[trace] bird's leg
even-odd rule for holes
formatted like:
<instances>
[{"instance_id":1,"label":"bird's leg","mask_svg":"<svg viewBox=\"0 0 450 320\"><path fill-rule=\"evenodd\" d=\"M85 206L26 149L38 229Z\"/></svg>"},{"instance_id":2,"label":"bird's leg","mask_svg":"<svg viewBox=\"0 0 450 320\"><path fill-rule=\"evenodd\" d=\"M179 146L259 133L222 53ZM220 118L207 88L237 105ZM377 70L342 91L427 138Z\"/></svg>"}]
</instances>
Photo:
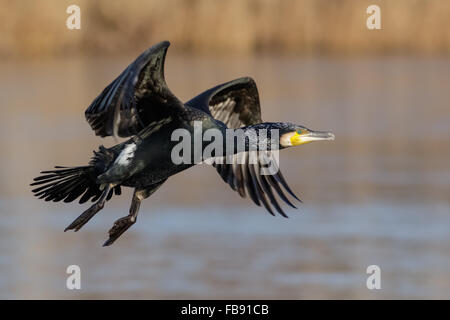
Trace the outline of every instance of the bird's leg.
<instances>
[{"instance_id":1,"label":"bird's leg","mask_svg":"<svg viewBox=\"0 0 450 320\"><path fill-rule=\"evenodd\" d=\"M127 216L120 218L114 222L113 227L109 231L109 239L102 246L108 246L112 244L117 239L129 228L136 222L137 217L140 206L142 200L139 196L135 190L130 208L130 212Z\"/></svg>"},{"instance_id":2,"label":"bird's leg","mask_svg":"<svg viewBox=\"0 0 450 320\"><path fill-rule=\"evenodd\" d=\"M112 185L108 184L104 189L100 197L97 202L93 204L90 208L85 211L70 224L64 231L70 230L74 230L75 232L82 228L91 218L103 208L106 201L106 198L112 187Z\"/></svg>"},{"instance_id":3,"label":"bird's leg","mask_svg":"<svg viewBox=\"0 0 450 320\"><path fill-rule=\"evenodd\" d=\"M127 216L120 218L116 220L113 226L109 231L109 239L102 246L108 246L112 244L116 240L129 228L136 222L137 217L141 202L155 192L165 181L165 180L157 183L148 188L144 189L135 189L133 196L132 202L130 208L130 212Z\"/></svg>"},{"instance_id":4,"label":"bird's leg","mask_svg":"<svg viewBox=\"0 0 450 320\"><path fill-rule=\"evenodd\" d=\"M140 206L142 200L149 196L146 193L147 190L135 190L129 212L131 212L127 216L120 218L116 220L113 226L109 231L109 239L102 246L108 246L112 244L116 240L129 228L133 225L136 221Z\"/></svg>"}]
</instances>

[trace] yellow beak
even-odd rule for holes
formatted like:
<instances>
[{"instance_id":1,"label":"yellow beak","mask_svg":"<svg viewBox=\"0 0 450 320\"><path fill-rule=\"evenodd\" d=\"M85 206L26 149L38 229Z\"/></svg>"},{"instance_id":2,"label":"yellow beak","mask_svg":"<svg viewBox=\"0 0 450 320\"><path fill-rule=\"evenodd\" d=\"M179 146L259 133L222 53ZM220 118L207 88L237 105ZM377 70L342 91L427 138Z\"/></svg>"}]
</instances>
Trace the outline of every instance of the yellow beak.
<instances>
[{"instance_id":1,"label":"yellow beak","mask_svg":"<svg viewBox=\"0 0 450 320\"><path fill-rule=\"evenodd\" d=\"M290 141L292 145L292 146L296 146L316 141L329 140L335 140L335 138L334 134L330 132L318 131L307 131L307 132L299 134L300 133L296 132L291 136Z\"/></svg>"}]
</instances>

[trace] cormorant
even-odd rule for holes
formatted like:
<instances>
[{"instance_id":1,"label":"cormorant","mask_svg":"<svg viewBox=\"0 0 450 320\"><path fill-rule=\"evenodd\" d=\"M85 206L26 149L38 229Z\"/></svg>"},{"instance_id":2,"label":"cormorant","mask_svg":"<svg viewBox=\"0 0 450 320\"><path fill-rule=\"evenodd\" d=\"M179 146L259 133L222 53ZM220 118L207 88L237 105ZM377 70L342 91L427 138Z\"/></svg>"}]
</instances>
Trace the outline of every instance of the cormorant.
<instances>
[{"instance_id":1,"label":"cormorant","mask_svg":"<svg viewBox=\"0 0 450 320\"><path fill-rule=\"evenodd\" d=\"M256 205L263 206L274 216L273 206L282 216L287 217L275 198L275 193L289 205L295 208L282 189L301 202L288 186L280 171L276 170L266 175L261 170L272 158L271 151L320 140L334 140L334 135L329 132L314 131L292 123L262 123L258 92L255 82L249 77L240 78L211 88L185 103L181 102L167 87L164 77L164 61L170 43L165 41L148 48L116 78L92 103L85 112L87 121L98 136L130 137L127 141L115 145L110 148L100 146L87 166L67 167L56 166L54 170L42 171L42 175L35 178L32 186L41 185L31 191L38 197L47 201L59 201L70 202L81 196L80 204L90 200L96 202L71 223L65 230L77 231L95 215L114 194L120 195L122 186L134 188L129 215L118 219L109 231L109 238L103 245L110 245L136 221L141 201L150 196L171 176L196 164L192 163L175 164L171 157L171 152L176 143L170 138L175 129L184 129L194 134L194 121L201 121L201 130L216 129L223 133L228 129L240 129L244 132L255 131L258 140L260 129L277 129L279 133L276 146L268 147L266 152L256 152L252 148L256 140L246 139L244 149L233 148L230 153L224 144L221 152L213 155L212 164L226 183L242 197L249 195ZM232 162L222 161L224 157L232 158ZM256 161L250 161L250 156L256 154ZM203 149L207 146L202 142Z\"/></svg>"}]
</instances>

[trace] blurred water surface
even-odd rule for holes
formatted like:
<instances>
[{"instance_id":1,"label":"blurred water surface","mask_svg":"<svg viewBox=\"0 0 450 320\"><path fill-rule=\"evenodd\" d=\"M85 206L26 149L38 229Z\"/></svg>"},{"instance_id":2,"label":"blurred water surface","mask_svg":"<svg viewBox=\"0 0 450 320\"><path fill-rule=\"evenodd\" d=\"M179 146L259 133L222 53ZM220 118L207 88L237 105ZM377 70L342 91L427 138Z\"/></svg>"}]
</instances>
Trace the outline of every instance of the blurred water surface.
<instances>
[{"instance_id":1,"label":"blurred water surface","mask_svg":"<svg viewBox=\"0 0 450 320\"><path fill-rule=\"evenodd\" d=\"M85 164L98 144L113 145L113 139L102 140L94 136L84 119L84 110L96 96L133 58L68 57L64 59L33 61L10 60L0 62L0 147L2 154L0 177L0 298L375 298L450 298L449 198L450 190L450 60L442 58L357 58L349 59L276 57L240 58L200 58L174 56L169 53L166 63L166 78L171 90L184 100L216 84L245 75L254 77L259 87L264 119L268 121L291 121L319 130L332 130L337 141L313 144L283 151L280 160L283 171L292 187L305 202L298 210L286 209L291 218L273 217L232 191L210 167L198 166L171 178L163 187L143 204L137 224L110 248L101 247L113 222L127 213L131 195L130 191L110 201L98 215L78 233L64 233L62 229L85 209L87 205L45 203L33 198L27 185L38 172L56 165ZM65 288L66 268L72 264L80 265L82 272L82 290L69 291ZM380 265L382 272L382 289L371 291L366 288L366 267L372 264Z\"/></svg>"}]
</instances>

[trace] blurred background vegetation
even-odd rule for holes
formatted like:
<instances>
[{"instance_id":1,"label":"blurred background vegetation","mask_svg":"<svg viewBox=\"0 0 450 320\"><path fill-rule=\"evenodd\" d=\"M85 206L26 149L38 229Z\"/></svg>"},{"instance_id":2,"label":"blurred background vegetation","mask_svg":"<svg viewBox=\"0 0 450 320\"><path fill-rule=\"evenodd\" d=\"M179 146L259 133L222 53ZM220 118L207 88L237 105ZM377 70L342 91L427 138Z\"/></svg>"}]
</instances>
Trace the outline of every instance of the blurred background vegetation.
<instances>
[{"instance_id":1,"label":"blurred background vegetation","mask_svg":"<svg viewBox=\"0 0 450 320\"><path fill-rule=\"evenodd\" d=\"M114 0L89 1L85 0L22 0L18 1L0 0L0 56L48 56L82 52L99 54L137 51L166 38L176 45L171 50L196 53L223 54L289 53L298 54L397 54L448 54L450 50L450 0L397 0L391 1L369 0L342 0L338 1L322 0L229 0L225 1L207 0L128 1ZM366 29L367 8L371 3L381 6L382 29L371 32ZM81 30L69 30L64 26L68 15L65 11L70 4L80 5L82 18Z\"/></svg>"}]
</instances>

